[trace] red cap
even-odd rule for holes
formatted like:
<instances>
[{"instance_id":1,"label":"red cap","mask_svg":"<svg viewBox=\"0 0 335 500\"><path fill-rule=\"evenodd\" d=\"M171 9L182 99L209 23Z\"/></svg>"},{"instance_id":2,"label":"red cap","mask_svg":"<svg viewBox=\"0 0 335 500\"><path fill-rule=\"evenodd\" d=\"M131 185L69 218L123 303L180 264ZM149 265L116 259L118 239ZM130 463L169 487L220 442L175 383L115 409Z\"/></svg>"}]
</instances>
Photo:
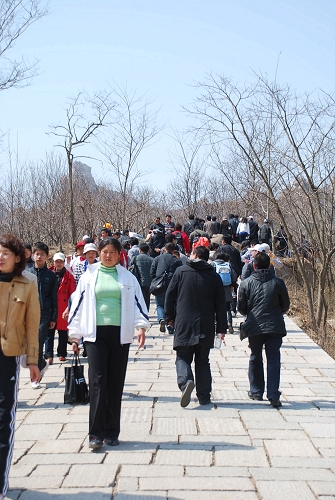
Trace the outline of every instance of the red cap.
<instances>
[{"instance_id":1,"label":"red cap","mask_svg":"<svg viewBox=\"0 0 335 500\"><path fill-rule=\"evenodd\" d=\"M77 248L83 246L83 248L86 244L86 242L84 241L80 241L76 244L76 248L75 246L76 250Z\"/></svg>"}]
</instances>

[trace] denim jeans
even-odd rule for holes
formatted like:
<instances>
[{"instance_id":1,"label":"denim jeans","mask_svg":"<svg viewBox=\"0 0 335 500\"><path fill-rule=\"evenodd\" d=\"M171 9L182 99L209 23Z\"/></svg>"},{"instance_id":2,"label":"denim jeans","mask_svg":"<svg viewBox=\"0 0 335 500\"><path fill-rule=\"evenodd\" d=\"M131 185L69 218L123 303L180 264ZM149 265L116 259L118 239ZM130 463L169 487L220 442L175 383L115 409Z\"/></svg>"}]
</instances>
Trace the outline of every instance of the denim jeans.
<instances>
[{"instance_id":1,"label":"denim jeans","mask_svg":"<svg viewBox=\"0 0 335 500\"><path fill-rule=\"evenodd\" d=\"M265 334L250 336L249 339L249 344L251 351L249 362L249 372L250 392L263 397L265 386L263 360L263 345L265 345L265 350L267 361L267 399L279 399L281 394L279 390L280 378L280 348L282 344L282 337L277 337Z\"/></svg>"},{"instance_id":2,"label":"denim jeans","mask_svg":"<svg viewBox=\"0 0 335 500\"><path fill-rule=\"evenodd\" d=\"M158 322L159 322L164 319L164 307L165 297L165 293L162 293L162 294L155 296L156 309Z\"/></svg>"}]
</instances>

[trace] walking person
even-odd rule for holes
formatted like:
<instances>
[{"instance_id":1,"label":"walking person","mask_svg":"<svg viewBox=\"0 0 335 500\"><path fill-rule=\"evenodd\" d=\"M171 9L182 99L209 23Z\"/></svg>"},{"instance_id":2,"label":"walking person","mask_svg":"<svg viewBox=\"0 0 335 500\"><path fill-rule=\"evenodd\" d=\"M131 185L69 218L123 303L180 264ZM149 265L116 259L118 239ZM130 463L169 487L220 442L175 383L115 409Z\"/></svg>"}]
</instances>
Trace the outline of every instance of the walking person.
<instances>
[{"instance_id":1,"label":"walking person","mask_svg":"<svg viewBox=\"0 0 335 500\"><path fill-rule=\"evenodd\" d=\"M31 386L34 389L42 388L40 383L45 372L49 366L49 361L44 360L43 351L45 342L49 329L54 329L56 324L58 303L57 292L58 288L56 275L48 269L46 263L49 253L49 246L42 242L36 242L33 250L34 262L34 267L30 268L28 271L35 275L37 279L41 316L40 315L39 337L38 335L39 345L38 366L41 373L41 377L39 381L32 381Z\"/></svg>"},{"instance_id":2,"label":"walking person","mask_svg":"<svg viewBox=\"0 0 335 500\"><path fill-rule=\"evenodd\" d=\"M72 297L72 301L69 317L69 335L73 342L72 347L75 353L79 352L79 340L83 336L86 347L88 359L89 371L90 404L89 419L89 447L94 450L100 448L104 443L110 446L118 446L119 440L122 396L128 360L129 347L133 340L135 327L138 331L137 336L139 348L143 347L145 340L145 332L150 326L147 310L139 284L136 278L119 263L121 250L121 243L115 238L104 238L99 244L100 262L96 264L96 268L93 273L85 272L80 279L76 290Z\"/></svg>"},{"instance_id":3,"label":"walking person","mask_svg":"<svg viewBox=\"0 0 335 500\"><path fill-rule=\"evenodd\" d=\"M209 257L209 249L203 246L198 246L192 251L189 262L176 270L167 289L164 308L166 321L170 327L174 329L174 339L173 348L176 352L176 361L177 381L179 388L182 392L180 403L182 407L188 406L195 385L200 406L210 404L212 378L209 361L209 351L213 347L215 331L224 339L227 326L226 310L224 296L224 290L222 282L212 265L207 262ZM195 384L191 364L194 357L195 363Z\"/></svg>"},{"instance_id":4,"label":"walking person","mask_svg":"<svg viewBox=\"0 0 335 500\"><path fill-rule=\"evenodd\" d=\"M157 314L157 318L160 325L160 332L164 333L166 330L166 326L164 316L164 308L165 296L167 288L169 284L174 273L179 266L182 266L182 262L173 255L173 251L176 249L174 243L167 243L164 248L164 253L159 256L155 258L152 264L150 272L152 279L162 277L166 272L166 287L162 289L161 293L155 296L156 308ZM170 326L168 326L168 332L173 335L173 328Z\"/></svg>"},{"instance_id":5,"label":"walking person","mask_svg":"<svg viewBox=\"0 0 335 500\"><path fill-rule=\"evenodd\" d=\"M5 498L8 487L8 478L14 443L14 434L20 367L20 355L27 354L26 362L29 368L31 381L38 382L40 378L40 372L37 365L39 348L38 343L38 335L40 316L40 310L37 287L35 281L27 278L22 274L25 268L26 259L24 245L15 235L5 234L0 237L0 323L1 327L0 348L0 499Z\"/></svg>"},{"instance_id":6,"label":"walking person","mask_svg":"<svg viewBox=\"0 0 335 500\"><path fill-rule=\"evenodd\" d=\"M49 364L53 364L54 350L54 343L55 331L57 328L58 334L58 338L57 355L60 362L66 361L67 351L68 329L67 321L63 317L64 312L68 306L69 299L76 288L74 276L65 268L65 263L66 257L62 252L58 252L53 256L54 266L49 269L55 273L57 280L57 312L58 310L55 328L49 329L47 333L45 344L45 357Z\"/></svg>"},{"instance_id":7,"label":"walking person","mask_svg":"<svg viewBox=\"0 0 335 500\"><path fill-rule=\"evenodd\" d=\"M150 307L150 286L152 279L150 272L152 263L154 259L149 255L149 247L145 242L139 246L139 254L133 258L130 264L129 270L132 274L136 275L139 282L148 311Z\"/></svg>"},{"instance_id":8,"label":"walking person","mask_svg":"<svg viewBox=\"0 0 335 500\"><path fill-rule=\"evenodd\" d=\"M263 346L264 344L267 361L267 397L273 407L277 408L281 406L280 397L281 393L279 389L280 381L280 348L282 344L282 338L287 334L283 314L288 311L290 304L287 288L283 280L269 272L270 258L265 252L258 252L254 257L253 263L255 271L251 276L243 281L240 286L238 300L238 309L241 314L248 317L241 327L241 336L244 338L248 337L251 353L249 363L249 377L250 389L248 393L249 398L258 401L262 401L265 388L263 360Z\"/></svg>"}]
</instances>

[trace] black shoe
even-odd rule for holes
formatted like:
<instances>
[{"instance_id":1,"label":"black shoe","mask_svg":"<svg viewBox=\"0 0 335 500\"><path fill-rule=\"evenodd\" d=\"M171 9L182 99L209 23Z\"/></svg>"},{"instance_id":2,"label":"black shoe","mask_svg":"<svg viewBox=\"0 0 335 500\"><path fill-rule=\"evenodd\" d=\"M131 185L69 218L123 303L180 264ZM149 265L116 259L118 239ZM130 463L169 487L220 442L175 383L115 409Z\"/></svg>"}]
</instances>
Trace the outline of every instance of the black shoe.
<instances>
[{"instance_id":1,"label":"black shoe","mask_svg":"<svg viewBox=\"0 0 335 500\"><path fill-rule=\"evenodd\" d=\"M89 448L93 449L94 450L101 448L103 445L103 441L101 439L97 438L91 438L89 441Z\"/></svg>"},{"instance_id":2,"label":"black shoe","mask_svg":"<svg viewBox=\"0 0 335 500\"><path fill-rule=\"evenodd\" d=\"M106 445L111 446L118 446L120 443L118 438L106 438L104 441Z\"/></svg>"},{"instance_id":3,"label":"black shoe","mask_svg":"<svg viewBox=\"0 0 335 500\"><path fill-rule=\"evenodd\" d=\"M263 401L263 397L260 395L254 394L249 391L248 393L248 397L253 400L259 401Z\"/></svg>"},{"instance_id":4,"label":"black shoe","mask_svg":"<svg viewBox=\"0 0 335 500\"><path fill-rule=\"evenodd\" d=\"M282 404L280 400L278 399L269 399L270 403L274 408L278 408L282 406Z\"/></svg>"},{"instance_id":5,"label":"black shoe","mask_svg":"<svg viewBox=\"0 0 335 500\"><path fill-rule=\"evenodd\" d=\"M211 399L209 398L204 400L199 399L199 404L202 405L206 405L211 404Z\"/></svg>"},{"instance_id":6,"label":"black shoe","mask_svg":"<svg viewBox=\"0 0 335 500\"><path fill-rule=\"evenodd\" d=\"M182 395L180 400L180 404L182 407L186 407L190 403L191 395L192 392L195 386L194 382L192 380L188 380L182 393Z\"/></svg>"},{"instance_id":7,"label":"black shoe","mask_svg":"<svg viewBox=\"0 0 335 500\"><path fill-rule=\"evenodd\" d=\"M165 321L164 320L160 320L160 332L165 333L166 331L165 325Z\"/></svg>"}]
</instances>

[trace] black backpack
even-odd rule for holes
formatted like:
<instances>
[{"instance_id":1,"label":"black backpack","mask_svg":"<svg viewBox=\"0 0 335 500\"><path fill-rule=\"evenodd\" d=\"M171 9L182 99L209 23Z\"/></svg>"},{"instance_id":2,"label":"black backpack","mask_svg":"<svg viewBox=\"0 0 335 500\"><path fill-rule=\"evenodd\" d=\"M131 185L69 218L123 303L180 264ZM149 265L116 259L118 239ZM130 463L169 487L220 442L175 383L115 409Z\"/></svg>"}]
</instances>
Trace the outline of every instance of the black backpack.
<instances>
[{"instance_id":1,"label":"black backpack","mask_svg":"<svg viewBox=\"0 0 335 500\"><path fill-rule=\"evenodd\" d=\"M185 250L183 245L183 241L181 233L178 231L174 233L176 241L176 243L180 248L180 249L184 255L185 254Z\"/></svg>"}]
</instances>

